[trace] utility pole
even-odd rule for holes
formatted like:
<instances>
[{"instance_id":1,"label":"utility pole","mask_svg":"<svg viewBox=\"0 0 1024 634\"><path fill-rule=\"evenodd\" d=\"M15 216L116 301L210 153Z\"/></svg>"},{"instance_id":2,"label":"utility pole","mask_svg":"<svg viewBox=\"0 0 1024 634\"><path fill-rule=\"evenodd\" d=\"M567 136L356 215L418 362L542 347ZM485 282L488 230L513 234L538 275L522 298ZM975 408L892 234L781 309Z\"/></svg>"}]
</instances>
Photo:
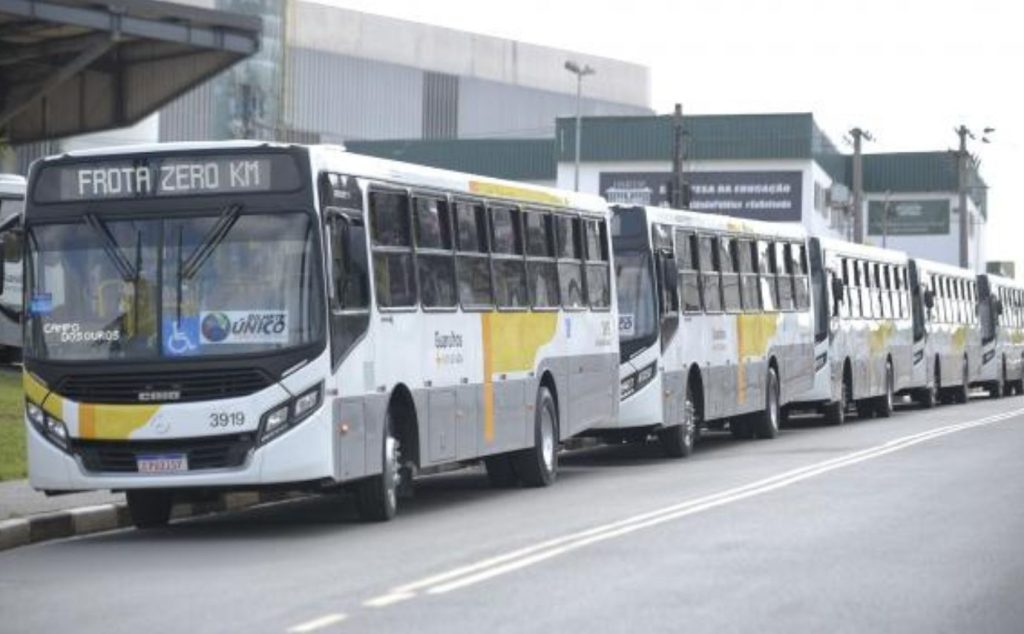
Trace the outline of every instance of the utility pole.
<instances>
[{"instance_id":1,"label":"utility pole","mask_svg":"<svg viewBox=\"0 0 1024 634\"><path fill-rule=\"evenodd\" d=\"M874 141L872 135L867 131L859 127L855 127L848 132L852 136L854 149L853 164L853 192L854 228L853 243L863 243L865 239L863 204L863 173L862 140Z\"/></svg>"},{"instance_id":2,"label":"utility pole","mask_svg":"<svg viewBox=\"0 0 1024 634\"><path fill-rule=\"evenodd\" d=\"M973 134L965 125L961 125L954 130L959 138L959 146L956 153L957 159L958 187L958 209L960 216L959 229L960 233L959 240L959 263L962 268L969 268L969 216L967 208L967 151L966 140L968 136L974 138Z\"/></svg>"},{"instance_id":3,"label":"utility pole","mask_svg":"<svg viewBox=\"0 0 1024 634\"><path fill-rule=\"evenodd\" d=\"M670 207L677 209L684 209L684 180L683 167L684 147L683 118L681 104L677 103L674 110L673 119L673 147L672 184L670 196Z\"/></svg>"},{"instance_id":4,"label":"utility pole","mask_svg":"<svg viewBox=\"0 0 1024 634\"><path fill-rule=\"evenodd\" d=\"M580 153L581 145L581 109L582 81L585 76L596 73L594 69L587 64L580 65L579 63L569 60L564 63L565 69L576 76L577 80L576 105L575 138L575 157L574 180L574 191L579 192Z\"/></svg>"}]
</instances>

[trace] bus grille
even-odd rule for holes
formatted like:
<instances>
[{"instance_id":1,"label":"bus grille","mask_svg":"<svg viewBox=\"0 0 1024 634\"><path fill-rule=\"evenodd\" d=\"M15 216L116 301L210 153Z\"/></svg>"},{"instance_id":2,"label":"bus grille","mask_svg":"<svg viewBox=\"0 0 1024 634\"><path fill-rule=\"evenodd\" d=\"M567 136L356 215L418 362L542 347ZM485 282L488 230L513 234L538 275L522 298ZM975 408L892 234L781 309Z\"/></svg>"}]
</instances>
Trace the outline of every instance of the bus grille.
<instances>
[{"instance_id":1,"label":"bus grille","mask_svg":"<svg viewBox=\"0 0 1024 634\"><path fill-rule=\"evenodd\" d=\"M271 385L273 381L268 375L257 369L233 369L229 370L208 370L184 372L164 372L152 374L110 374L69 376L58 384L55 391L63 397L79 402L104 404L190 402L247 396Z\"/></svg>"},{"instance_id":2,"label":"bus grille","mask_svg":"<svg viewBox=\"0 0 1024 634\"><path fill-rule=\"evenodd\" d=\"M196 471L237 467L242 465L255 444L254 434L248 433L201 438L189 438L154 441L113 441L77 440L73 442L73 450L88 471L104 473L137 473L136 457L140 455L167 454L187 454L189 471Z\"/></svg>"}]
</instances>

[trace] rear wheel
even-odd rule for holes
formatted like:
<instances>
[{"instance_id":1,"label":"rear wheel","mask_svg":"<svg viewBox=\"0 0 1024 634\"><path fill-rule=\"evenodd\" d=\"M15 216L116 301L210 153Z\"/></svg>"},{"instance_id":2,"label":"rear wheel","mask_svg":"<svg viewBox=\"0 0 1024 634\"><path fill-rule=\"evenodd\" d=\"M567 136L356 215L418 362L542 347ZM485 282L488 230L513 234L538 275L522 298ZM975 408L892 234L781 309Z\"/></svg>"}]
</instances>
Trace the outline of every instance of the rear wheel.
<instances>
[{"instance_id":1,"label":"rear wheel","mask_svg":"<svg viewBox=\"0 0 1024 634\"><path fill-rule=\"evenodd\" d=\"M173 506L173 492L166 490L129 490L126 494L128 509L133 525L139 529L145 529L161 527L168 524Z\"/></svg>"},{"instance_id":2,"label":"rear wheel","mask_svg":"<svg viewBox=\"0 0 1024 634\"><path fill-rule=\"evenodd\" d=\"M501 454L487 457L484 460L488 479L492 487L499 488L508 488L515 487L519 481L509 454Z\"/></svg>"},{"instance_id":3,"label":"rear wheel","mask_svg":"<svg viewBox=\"0 0 1024 634\"><path fill-rule=\"evenodd\" d=\"M895 398L894 391L894 373L891 361L886 361L885 388L885 392L882 396L878 398L875 410L876 415L881 418L888 418L892 416L894 409L894 402Z\"/></svg>"},{"instance_id":4,"label":"rear wheel","mask_svg":"<svg viewBox=\"0 0 1024 634\"><path fill-rule=\"evenodd\" d=\"M667 456L674 458L681 458L691 455L696 441L697 427L695 409L690 385L687 381L683 405L682 420L680 424L660 430L658 434L659 443Z\"/></svg>"},{"instance_id":5,"label":"rear wheel","mask_svg":"<svg viewBox=\"0 0 1024 634\"><path fill-rule=\"evenodd\" d=\"M967 403L969 395L968 362L966 356L963 361L962 370L962 384L954 390L954 401L960 404Z\"/></svg>"},{"instance_id":6,"label":"rear wheel","mask_svg":"<svg viewBox=\"0 0 1024 634\"><path fill-rule=\"evenodd\" d=\"M390 409L385 419L382 455L383 461L381 474L363 480L356 485L356 503L359 514L364 520L381 522L391 520L397 512L398 489L401 482L400 459L400 443L394 433L394 426Z\"/></svg>"},{"instance_id":7,"label":"rear wheel","mask_svg":"<svg viewBox=\"0 0 1024 634\"><path fill-rule=\"evenodd\" d=\"M999 399L1008 394L1008 385L1006 379L1006 366L1005 359L1003 359L999 377L996 381L989 385L989 396L995 399Z\"/></svg>"},{"instance_id":8,"label":"rear wheel","mask_svg":"<svg viewBox=\"0 0 1024 634\"><path fill-rule=\"evenodd\" d=\"M927 386L921 390L919 401L924 409L931 409L938 405L940 400L940 388L941 384L940 377L940 368L936 361L933 372L933 379L931 385Z\"/></svg>"},{"instance_id":9,"label":"rear wheel","mask_svg":"<svg viewBox=\"0 0 1024 634\"><path fill-rule=\"evenodd\" d=\"M846 413L852 394L852 388L844 372L844 377L841 386L839 399L831 402L826 405L824 409L824 416L826 424L834 426L838 426L844 424L846 420Z\"/></svg>"},{"instance_id":10,"label":"rear wheel","mask_svg":"<svg viewBox=\"0 0 1024 634\"><path fill-rule=\"evenodd\" d=\"M545 487L553 483L557 474L557 440L558 418L553 397L546 387L541 387L538 392L535 413L534 446L512 454L512 464L522 483L528 487Z\"/></svg>"},{"instance_id":11,"label":"rear wheel","mask_svg":"<svg viewBox=\"0 0 1024 634\"><path fill-rule=\"evenodd\" d=\"M756 438L767 439L775 438L778 434L781 416L780 411L780 389L778 376L775 368L769 367L766 379L766 393L765 410L754 415L752 428Z\"/></svg>"}]
</instances>

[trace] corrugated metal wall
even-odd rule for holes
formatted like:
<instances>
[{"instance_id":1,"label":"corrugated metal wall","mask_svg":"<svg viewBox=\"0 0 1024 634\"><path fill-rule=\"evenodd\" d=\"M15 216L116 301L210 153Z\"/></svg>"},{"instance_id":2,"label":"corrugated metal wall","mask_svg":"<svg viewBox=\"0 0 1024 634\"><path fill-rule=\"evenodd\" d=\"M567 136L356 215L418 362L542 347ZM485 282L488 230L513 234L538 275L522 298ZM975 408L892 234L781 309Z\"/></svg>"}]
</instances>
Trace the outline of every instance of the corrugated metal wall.
<instances>
[{"instance_id":1,"label":"corrugated metal wall","mask_svg":"<svg viewBox=\"0 0 1024 634\"><path fill-rule=\"evenodd\" d=\"M442 73L430 72L424 72L423 77L422 137L426 139L438 139L455 138L458 134L459 77Z\"/></svg>"},{"instance_id":2,"label":"corrugated metal wall","mask_svg":"<svg viewBox=\"0 0 1024 634\"><path fill-rule=\"evenodd\" d=\"M284 123L289 128L319 133L324 141L373 138L417 138L421 136L423 91L423 72L416 69L294 47L288 53Z\"/></svg>"},{"instance_id":3,"label":"corrugated metal wall","mask_svg":"<svg viewBox=\"0 0 1024 634\"><path fill-rule=\"evenodd\" d=\"M576 111L576 96L471 78L460 78L458 123L460 137L508 137L527 138L552 137L555 132L555 119L560 116L574 116ZM587 98L584 83L584 95L580 102L583 116L614 115L650 115L649 109L595 100Z\"/></svg>"},{"instance_id":4,"label":"corrugated metal wall","mask_svg":"<svg viewBox=\"0 0 1024 634\"><path fill-rule=\"evenodd\" d=\"M164 141L187 141L211 139L214 107L214 92L213 81L202 84L171 103L159 112L159 140Z\"/></svg>"}]
</instances>

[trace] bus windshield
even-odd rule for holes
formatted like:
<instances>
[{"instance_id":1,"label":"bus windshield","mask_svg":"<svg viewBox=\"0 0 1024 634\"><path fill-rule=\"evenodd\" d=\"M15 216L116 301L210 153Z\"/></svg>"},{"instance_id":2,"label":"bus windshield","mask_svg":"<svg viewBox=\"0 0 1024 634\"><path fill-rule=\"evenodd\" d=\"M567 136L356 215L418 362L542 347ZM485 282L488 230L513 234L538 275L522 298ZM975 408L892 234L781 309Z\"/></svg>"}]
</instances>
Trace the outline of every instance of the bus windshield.
<instances>
[{"instance_id":1,"label":"bus windshield","mask_svg":"<svg viewBox=\"0 0 1024 634\"><path fill-rule=\"evenodd\" d=\"M28 231L27 355L35 359L62 361L91 360L146 360L265 353L315 342L324 337L322 285L314 222L308 213L244 214L237 205L202 216L132 219L91 215L75 222L34 225Z\"/></svg>"},{"instance_id":2,"label":"bus windshield","mask_svg":"<svg viewBox=\"0 0 1024 634\"><path fill-rule=\"evenodd\" d=\"M620 345L622 360L628 360L640 350L652 344L656 340L658 324L653 281L651 270L651 258L649 252L627 252L616 252L615 267L616 271L617 295L620 318L619 322Z\"/></svg>"}]
</instances>

